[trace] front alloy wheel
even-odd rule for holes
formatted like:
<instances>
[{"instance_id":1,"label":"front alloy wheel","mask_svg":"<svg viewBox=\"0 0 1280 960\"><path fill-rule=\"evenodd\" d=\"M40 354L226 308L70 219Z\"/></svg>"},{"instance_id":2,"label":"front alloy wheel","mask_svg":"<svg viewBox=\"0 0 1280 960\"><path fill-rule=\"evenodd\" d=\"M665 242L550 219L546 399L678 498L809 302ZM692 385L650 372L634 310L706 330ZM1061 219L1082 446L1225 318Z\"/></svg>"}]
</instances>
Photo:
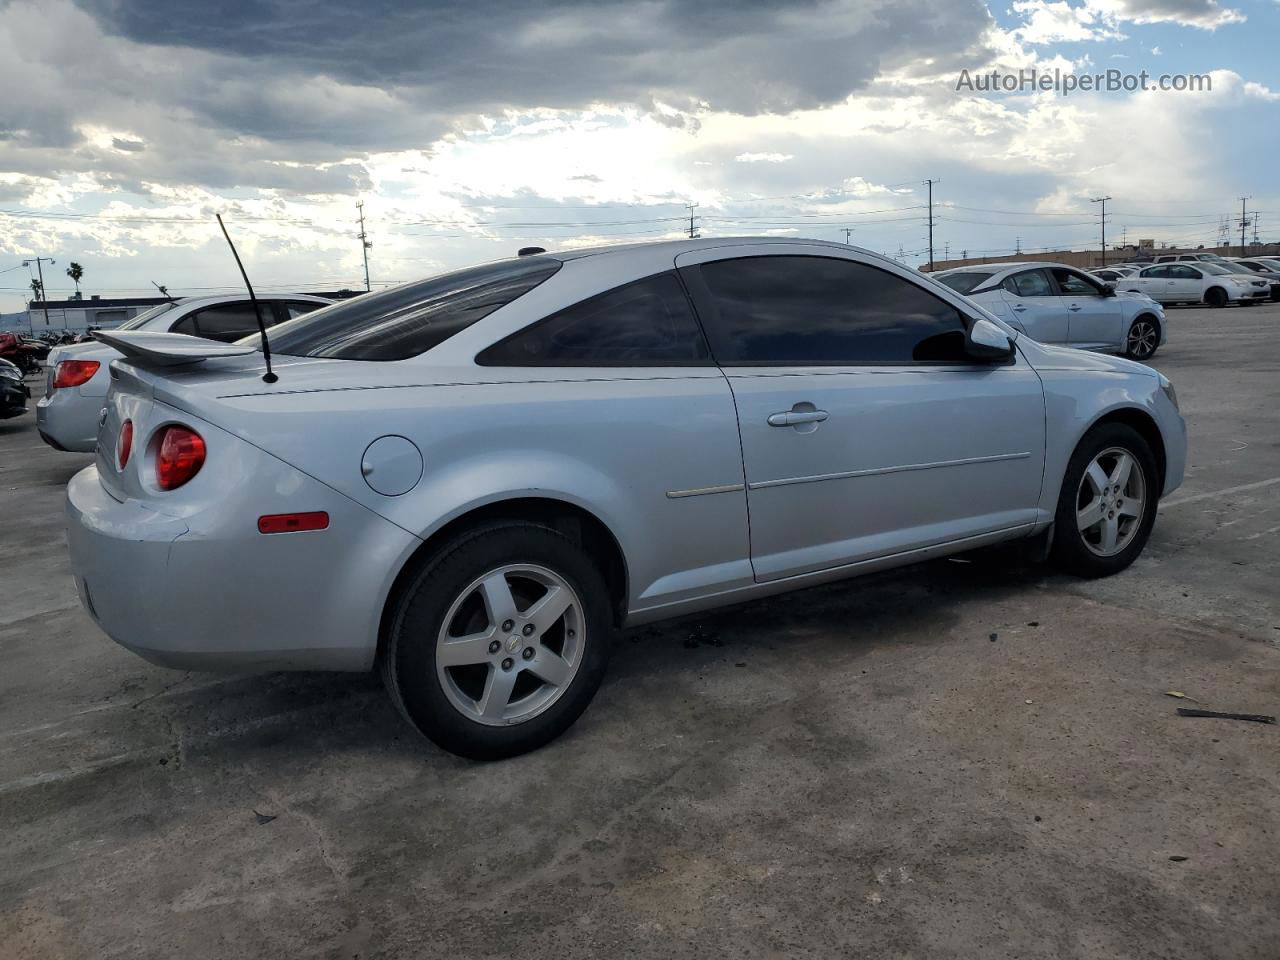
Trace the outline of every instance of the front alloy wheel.
<instances>
[{"instance_id":1,"label":"front alloy wheel","mask_svg":"<svg viewBox=\"0 0 1280 960\"><path fill-rule=\"evenodd\" d=\"M1097 577L1125 570L1142 551L1154 525L1160 482L1155 458L1145 438L1128 424L1113 422L1094 427L1079 442L1067 466L1055 514L1052 553L1057 565L1078 576Z\"/></svg>"},{"instance_id":2,"label":"front alloy wheel","mask_svg":"<svg viewBox=\"0 0 1280 960\"><path fill-rule=\"evenodd\" d=\"M1146 483L1142 469L1132 454L1120 447L1113 447L1102 451L1094 457L1081 478L1076 497L1076 526L1087 549L1101 557L1112 557L1124 550L1135 537L1143 519L1146 495Z\"/></svg>"},{"instance_id":3,"label":"front alloy wheel","mask_svg":"<svg viewBox=\"0 0 1280 960\"><path fill-rule=\"evenodd\" d=\"M1126 355L1135 360L1144 361L1150 358L1156 351L1159 341L1159 332L1155 322L1147 317L1138 317L1131 326L1126 339Z\"/></svg>"}]
</instances>

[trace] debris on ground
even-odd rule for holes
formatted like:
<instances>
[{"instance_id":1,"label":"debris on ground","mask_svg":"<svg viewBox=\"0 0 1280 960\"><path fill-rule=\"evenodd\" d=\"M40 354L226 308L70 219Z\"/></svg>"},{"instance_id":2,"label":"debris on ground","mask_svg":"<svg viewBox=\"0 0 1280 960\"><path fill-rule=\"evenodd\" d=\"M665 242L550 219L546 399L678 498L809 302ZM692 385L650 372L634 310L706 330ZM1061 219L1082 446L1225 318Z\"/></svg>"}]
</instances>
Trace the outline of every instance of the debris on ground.
<instances>
[{"instance_id":1,"label":"debris on ground","mask_svg":"<svg viewBox=\"0 0 1280 960\"><path fill-rule=\"evenodd\" d=\"M1200 701L1195 698L1188 695L1181 691L1174 690L1166 691L1166 695L1174 698L1185 699L1189 701L1199 703Z\"/></svg>"},{"instance_id":2,"label":"debris on ground","mask_svg":"<svg viewBox=\"0 0 1280 960\"><path fill-rule=\"evenodd\" d=\"M254 809L253 811L258 825L263 825L271 822L278 817L275 815L268 815L260 813Z\"/></svg>"},{"instance_id":3,"label":"debris on ground","mask_svg":"<svg viewBox=\"0 0 1280 960\"><path fill-rule=\"evenodd\" d=\"M989 635L989 640L992 642L996 642L998 639L998 634L994 632Z\"/></svg>"},{"instance_id":4,"label":"debris on ground","mask_svg":"<svg viewBox=\"0 0 1280 960\"><path fill-rule=\"evenodd\" d=\"M1173 862L1183 862L1189 859L1188 857L1183 855L1171 855L1168 859Z\"/></svg>"},{"instance_id":5,"label":"debris on ground","mask_svg":"<svg viewBox=\"0 0 1280 960\"><path fill-rule=\"evenodd\" d=\"M1176 711L1178 715L1188 717L1199 717L1242 720L1270 724L1277 724L1276 716L1267 715L1225 712L1185 708L1179 707Z\"/></svg>"},{"instance_id":6,"label":"debris on ground","mask_svg":"<svg viewBox=\"0 0 1280 960\"><path fill-rule=\"evenodd\" d=\"M1032 620L1034 621L1028 621L1027 626L1032 627L1037 627L1040 625L1039 621Z\"/></svg>"}]
</instances>

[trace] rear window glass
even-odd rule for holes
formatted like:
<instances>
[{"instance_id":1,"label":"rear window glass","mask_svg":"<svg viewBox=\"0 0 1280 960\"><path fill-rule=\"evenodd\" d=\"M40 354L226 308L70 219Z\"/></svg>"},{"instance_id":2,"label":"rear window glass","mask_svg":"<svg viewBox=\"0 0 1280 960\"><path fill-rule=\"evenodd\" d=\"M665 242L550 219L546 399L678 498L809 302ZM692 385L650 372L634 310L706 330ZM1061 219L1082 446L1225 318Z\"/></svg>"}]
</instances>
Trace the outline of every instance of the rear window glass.
<instances>
[{"instance_id":1,"label":"rear window glass","mask_svg":"<svg viewBox=\"0 0 1280 960\"><path fill-rule=\"evenodd\" d=\"M549 258L528 257L517 261L504 261L450 273L328 306L274 327L268 338L273 354L358 360L399 360L421 354L541 284L561 267L560 261Z\"/></svg>"},{"instance_id":2,"label":"rear window glass","mask_svg":"<svg viewBox=\"0 0 1280 960\"><path fill-rule=\"evenodd\" d=\"M973 290L991 277L993 273L973 272L963 272L937 276L938 280L952 289L962 294L966 294Z\"/></svg>"}]
</instances>

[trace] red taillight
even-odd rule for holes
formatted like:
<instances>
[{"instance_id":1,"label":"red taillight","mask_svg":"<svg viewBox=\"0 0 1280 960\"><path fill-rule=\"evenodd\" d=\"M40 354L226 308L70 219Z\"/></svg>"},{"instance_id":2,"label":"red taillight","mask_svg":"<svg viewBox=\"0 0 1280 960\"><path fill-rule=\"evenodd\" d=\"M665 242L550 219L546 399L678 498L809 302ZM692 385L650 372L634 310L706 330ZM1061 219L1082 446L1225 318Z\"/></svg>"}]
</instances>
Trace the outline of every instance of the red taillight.
<instances>
[{"instance_id":1,"label":"red taillight","mask_svg":"<svg viewBox=\"0 0 1280 960\"><path fill-rule=\"evenodd\" d=\"M57 363L53 387L58 388L74 387L82 385L91 379L100 367L100 363L95 361L65 360Z\"/></svg>"},{"instance_id":2,"label":"red taillight","mask_svg":"<svg viewBox=\"0 0 1280 960\"><path fill-rule=\"evenodd\" d=\"M118 462L121 469L125 467L129 459L133 435L133 426L131 420L126 420L122 425L119 436L117 447Z\"/></svg>"},{"instance_id":3,"label":"red taillight","mask_svg":"<svg viewBox=\"0 0 1280 960\"><path fill-rule=\"evenodd\" d=\"M274 515L265 515L258 518L258 532L265 534L271 534L318 530L326 529L329 524L329 517L327 512L306 512Z\"/></svg>"},{"instance_id":4,"label":"red taillight","mask_svg":"<svg viewBox=\"0 0 1280 960\"><path fill-rule=\"evenodd\" d=\"M161 490L172 490L183 485L196 475L203 465L206 455L205 443L199 434L185 427L170 425L163 429L156 457L156 481Z\"/></svg>"}]
</instances>

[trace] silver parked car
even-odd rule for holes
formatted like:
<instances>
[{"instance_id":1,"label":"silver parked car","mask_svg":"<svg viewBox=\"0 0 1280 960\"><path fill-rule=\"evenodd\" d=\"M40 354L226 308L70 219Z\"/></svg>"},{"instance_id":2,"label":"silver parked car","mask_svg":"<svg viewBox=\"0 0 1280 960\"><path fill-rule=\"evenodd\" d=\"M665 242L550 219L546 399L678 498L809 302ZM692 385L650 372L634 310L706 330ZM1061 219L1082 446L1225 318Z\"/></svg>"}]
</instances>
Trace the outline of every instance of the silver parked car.
<instances>
[{"instance_id":1,"label":"silver parked car","mask_svg":"<svg viewBox=\"0 0 1280 960\"><path fill-rule=\"evenodd\" d=\"M442 275L325 308L270 331L275 380L268 383L256 337L231 345L144 331L98 335L121 350L98 438L97 463L74 476L66 492L72 565L84 607L111 638L152 661L180 668L381 670L392 697L414 727L447 749L472 758L504 757L542 745L566 729L586 707L603 678L612 630L1011 540L1038 545L1072 573L1092 577L1124 570L1145 547L1159 500L1183 480L1186 440L1172 385L1140 363L1034 343L944 285L864 249L814 241L717 238L534 255Z\"/></svg>"},{"instance_id":2,"label":"silver parked car","mask_svg":"<svg viewBox=\"0 0 1280 960\"><path fill-rule=\"evenodd\" d=\"M95 447L99 417L110 382L108 366L119 354L115 349L98 341L54 347L46 359L46 394L37 404L37 428L42 439L55 449L72 452L92 452ZM251 300L242 294L186 298L150 308L115 329L125 331L163 331L185 334L230 343L258 330ZM269 327L327 305L333 301L308 294L258 297L265 324Z\"/></svg>"},{"instance_id":3,"label":"silver parked car","mask_svg":"<svg viewBox=\"0 0 1280 960\"><path fill-rule=\"evenodd\" d=\"M963 267L935 274L941 282L971 298L1015 328L1040 342L1122 354L1140 361L1149 360L1166 339L1166 322L1163 307L1153 299L1068 266L1049 262L1015 262Z\"/></svg>"}]
</instances>

